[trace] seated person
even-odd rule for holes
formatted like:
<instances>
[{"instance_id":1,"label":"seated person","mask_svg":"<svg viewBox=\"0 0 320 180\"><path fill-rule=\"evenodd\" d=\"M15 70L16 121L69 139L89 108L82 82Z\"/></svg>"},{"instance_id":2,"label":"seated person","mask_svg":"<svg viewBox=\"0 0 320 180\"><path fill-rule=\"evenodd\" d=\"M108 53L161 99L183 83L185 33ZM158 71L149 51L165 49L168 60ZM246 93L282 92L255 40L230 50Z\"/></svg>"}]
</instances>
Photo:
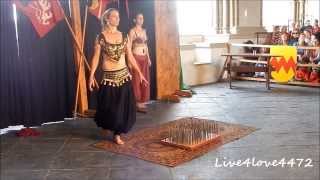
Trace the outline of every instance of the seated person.
<instances>
[{"instance_id":1,"label":"seated person","mask_svg":"<svg viewBox=\"0 0 320 180\"><path fill-rule=\"evenodd\" d=\"M311 46L312 45L311 40L311 34L310 30L306 30L308 29L304 30L303 32L305 35L305 42L307 46Z\"/></svg>"},{"instance_id":2,"label":"seated person","mask_svg":"<svg viewBox=\"0 0 320 180\"><path fill-rule=\"evenodd\" d=\"M256 47L244 47L243 49L244 53L249 53L253 54L254 50L257 53L259 53L259 49ZM246 73L241 73L238 75L243 76L247 76L251 77L254 76L254 72L250 72ZM251 66L255 66L254 65L253 63L241 62L241 65ZM249 56L248 57L244 57L244 59L254 60L258 60L258 58ZM254 44L253 41L249 40L245 42L243 43L245 44Z\"/></svg>"},{"instance_id":3,"label":"seated person","mask_svg":"<svg viewBox=\"0 0 320 180\"><path fill-rule=\"evenodd\" d=\"M297 29L293 29L293 32L292 30L291 35L288 42L288 45L293 46L293 45L298 43L299 35L299 30Z\"/></svg>"},{"instance_id":4,"label":"seated person","mask_svg":"<svg viewBox=\"0 0 320 180\"><path fill-rule=\"evenodd\" d=\"M301 81L309 81L310 71L309 67L297 67L295 77L296 80ZM306 55L304 55L304 57L303 55L300 63L303 64L308 64L309 62L309 57Z\"/></svg>"},{"instance_id":5,"label":"seated person","mask_svg":"<svg viewBox=\"0 0 320 180\"><path fill-rule=\"evenodd\" d=\"M315 40L314 45L315 47L319 47L319 49L315 50L310 58L310 62L313 64L315 64L320 65L320 32L319 32L315 34ZM316 67L317 68L312 68L312 71L310 75L309 81L313 82L318 83L320 82L320 68Z\"/></svg>"},{"instance_id":6,"label":"seated person","mask_svg":"<svg viewBox=\"0 0 320 180\"><path fill-rule=\"evenodd\" d=\"M269 33L266 37L264 42L263 45L271 45L272 43L272 35L270 34L269 36ZM269 54L270 52L270 48L261 47L260 49L259 47L259 51L260 53ZM265 72L255 72L254 78L255 77L265 77ZM267 61L267 58L265 57L259 57L258 61ZM260 64L258 63L254 66L259 67L266 67L266 65L264 64Z\"/></svg>"},{"instance_id":7,"label":"seated person","mask_svg":"<svg viewBox=\"0 0 320 180\"><path fill-rule=\"evenodd\" d=\"M304 33L300 33L299 38L297 42L292 45L297 46L307 46L306 42L305 41L305 35ZM297 54L298 52L298 59L301 59L301 57L304 53L304 49L298 49L297 52L298 50Z\"/></svg>"},{"instance_id":8,"label":"seated person","mask_svg":"<svg viewBox=\"0 0 320 180\"><path fill-rule=\"evenodd\" d=\"M288 46L289 36L287 33L283 33L282 35L281 33L281 45Z\"/></svg>"},{"instance_id":9,"label":"seated person","mask_svg":"<svg viewBox=\"0 0 320 180\"><path fill-rule=\"evenodd\" d=\"M287 26L281 26L281 31L280 29L281 34L282 34L289 32L286 30L288 29Z\"/></svg>"},{"instance_id":10,"label":"seated person","mask_svg":"<svg viewBox=\"0 0 320 180\"><path fill-rule=\"evenodd\" d=\"M312 28L312 33L315 34L319 32L320 32L320 28L318 23L318 19L315 19L314 24Z\"/></svg>"},{"instance_id":11,"label":"seated person","mask_svg":"<svg viewBox=\"0 0 320 180\"><path fill-rule=\"evenodd\" d=\"M295 79L297 80L310 82L319 83L320 81L320 69L317 67L312 67L314 68L308 67L298 67L296 71ZM316 50L304 50L304 54L298 60L299 63L306 64L319 64L320 66L320 50L318 49ZM320 48L320 33L317 33L315 36L315 46Z\"/></svg>"},{"instance_id":12,"label":"seated person","mask_svg":"<svg viewBox=\"0 0 320 180\"><path fill-rule=\"evenodd\" d=\"M278 26L274 26L272 36L272 44L274 45L276 45L280 44L281 37L279 36L281 36L280 27Z\"/></svg>"}]
</instances>

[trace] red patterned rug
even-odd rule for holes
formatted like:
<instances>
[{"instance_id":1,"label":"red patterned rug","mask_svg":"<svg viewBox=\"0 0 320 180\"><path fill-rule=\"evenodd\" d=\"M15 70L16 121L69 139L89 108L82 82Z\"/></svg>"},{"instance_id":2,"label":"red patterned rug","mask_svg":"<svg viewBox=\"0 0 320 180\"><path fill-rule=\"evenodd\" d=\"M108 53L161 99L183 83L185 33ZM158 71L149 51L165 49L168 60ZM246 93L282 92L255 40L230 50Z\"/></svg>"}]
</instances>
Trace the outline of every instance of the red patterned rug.
<instances>
[{"instance_id":1,"label":"red patterned rug","mask_svg":"<svg viewBox=\"0 0 320 180\"><path fill-rule=\"evenodd\" d=\"M220 143L215 143L207 144L199 148L192 151L170 146L162 144L160 141L168 136L169 129L179 124L190 120L191 118L183 118L162 124L156 127L142 129L135 132L129 133L122 137L126 143L123 145L118 145L110 141L103 141L93 144L94 147L103 149L111 152L123 154L131 156L155 163L171 167L174 167L183 163L189 161L223 145L224 144L237 140L257 130L256 128L235 124L221 122L212 120L200 119L192 118L194 120L202 121L206 121L218 123L219 128L219 132L221 139Z\"/></svg>"}]
</instances>

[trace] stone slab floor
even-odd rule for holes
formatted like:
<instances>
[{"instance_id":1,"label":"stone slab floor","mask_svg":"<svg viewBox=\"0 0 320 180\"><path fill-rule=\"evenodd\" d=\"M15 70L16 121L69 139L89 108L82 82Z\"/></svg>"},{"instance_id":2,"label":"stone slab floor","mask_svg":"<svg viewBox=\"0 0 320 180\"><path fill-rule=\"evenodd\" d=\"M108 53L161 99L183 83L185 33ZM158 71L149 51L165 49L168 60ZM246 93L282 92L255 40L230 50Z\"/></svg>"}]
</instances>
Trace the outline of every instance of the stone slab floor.
<instances>
[{"instance_id":1,"label":"stone slab floor","mask_svg":"<svg viewBox=\"0 0 320 180\"><path fill-rule=\"evenodd\" d=\"M113 179L146 180L152 179L167 180L181 180L208 179L212 180L237 179L249 180L254 179L289 179L302 180L306 179L319 180L319 117L320 89L303 87L279 85L273 84L270 91L266 90L263 83L251 82L234 82L235 88L230 90L226 83L212 84L193 88L198 93L191 98L183 99L181 103L154 102L150 106L149 114L138 114L137 121L133 131L146 127L155 126L162 123L182 117L191 116L205 118L257 127L259 130L241 139L225 145L198 158L174 168L170 168L134 158L107 152L88 146L101 139L100 133L91 119L67 120L63 123L44 125L38 129L44 134L35 138L19 138L14 136L14 131L1 136L1 180L100 180ZM217 167L216 162L220 163L235 160L243 160L251 159L271 161L276 160L280 161L283 157L287 161L292 158L305 160L299 165L300 160L291 161L298 163L291 167L290 165L273 167Z\"/></svg>"}]
</instances>

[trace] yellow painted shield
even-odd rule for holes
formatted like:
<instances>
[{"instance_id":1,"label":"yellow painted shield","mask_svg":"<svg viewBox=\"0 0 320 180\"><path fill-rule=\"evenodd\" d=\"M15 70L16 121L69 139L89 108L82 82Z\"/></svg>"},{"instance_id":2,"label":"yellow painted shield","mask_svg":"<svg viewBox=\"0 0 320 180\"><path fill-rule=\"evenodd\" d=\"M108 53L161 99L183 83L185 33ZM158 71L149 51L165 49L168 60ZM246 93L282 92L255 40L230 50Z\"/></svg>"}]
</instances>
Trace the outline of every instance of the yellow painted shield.
<instances>
[{"instance_id":1,"label":"yellow painted shield","mask_svg":"<svg viewBox=\"0 0 320 180\"><path fill-rule=\"evenodd\" d=\"M270 50L270 54L273 55L279 55L284 57L273 57L270 59L270 63L273 68L273 70L271 73L272 78L277 82L287 82L292 79L295 75L296 64L297 60L297 51L296 47L286 46L272 46Z\"/></svg>"}]
</instances>

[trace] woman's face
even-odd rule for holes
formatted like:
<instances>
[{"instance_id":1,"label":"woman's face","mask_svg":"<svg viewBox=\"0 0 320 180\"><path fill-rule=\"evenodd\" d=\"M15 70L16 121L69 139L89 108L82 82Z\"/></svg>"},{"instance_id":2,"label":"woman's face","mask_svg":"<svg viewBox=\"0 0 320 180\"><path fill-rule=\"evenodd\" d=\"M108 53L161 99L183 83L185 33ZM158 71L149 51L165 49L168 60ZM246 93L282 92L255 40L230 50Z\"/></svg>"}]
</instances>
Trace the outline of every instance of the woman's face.
<instances>
[{"instance_id":1,"label":"woman's face","mask_svg":"<svg viewBox=\"0 0 320 180\"><path fill-rule=\"evenodd\" d=\"M311 38L311 33L308 31L304 31L305 37L309 39Z\"/></svg>"},{"instance_id":2,"label":"woman's face","mask_svg":"<svg viewBox=\"0 0 320 180\"><path fill-rule=\"evenodd\" d=\"M305 35L301 33L299 36L299 39L304 40L305 40Z\"/></svg>"},{"instance_id":3,"label":"woman's face","mask_svg":"<svg viewBox=\"0 0 320 180\"><path fill-rule=\"evenodd\" d=\"M288 42L288 35L286 34L282 34L281 39L282 37L282 40L286 42L287 40Z\"/></svg>"},{"instance_id":4,"label":"woman's face","mask_svg":"<svg viewBox=\"0 0 320 180\"><path fill-rule=\"evenodd\" d=\"M292 37L295 38L299 38L299 32L295 30L292 32Z\"/></svg>"},{"instance_id":5,"label":"woman's face","mask_svg":"<svg viewBox=\"0 0 320 180\"><path fill-rule=\"evenodd\" d=\"M115 10L111 11L111 12L108 18L107 17L107 21L108 21L110 26L114 26L116 27L118 26L120 21L119 12Z\"/></svg>"},{"instance_id":6,"label":"woman's face","mask_svg":"<svg viewBox=\"0 0 320 180\"><path fill-rule=\"evenodd\" d=\"M311 42L313 46L317 46L318 44L317 45L317 40L314 34L313 36L312 34L311 38Z\"/></svg>"},{"instance_id":7,"label":"woman's face","mask_svg":"<svg viewBox=\"0 0 320 180\"><path fill-rule=\"evenodd\" d=\"M136 22L136 25L143 25L144 21L144 18L142 14L138 14L136 17L135 21L136 20L135 24Z\"/></svg>"}]
</instances>

